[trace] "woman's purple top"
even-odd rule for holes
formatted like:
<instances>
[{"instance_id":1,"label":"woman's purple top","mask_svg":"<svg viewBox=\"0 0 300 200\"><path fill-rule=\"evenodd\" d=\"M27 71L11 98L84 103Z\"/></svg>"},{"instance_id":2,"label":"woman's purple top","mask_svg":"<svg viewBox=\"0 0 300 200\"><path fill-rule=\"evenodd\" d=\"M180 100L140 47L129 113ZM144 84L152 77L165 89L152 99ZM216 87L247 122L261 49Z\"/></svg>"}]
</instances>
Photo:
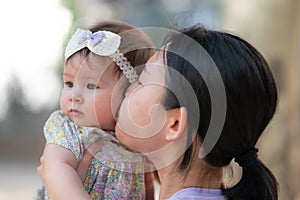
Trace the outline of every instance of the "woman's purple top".
<instances>
[{"instance_id":1,"label":"woman's purple top","mask_svg":"<svg viewBox=\"0 0 300 200\"><path fill-rule=\"evenodd\" d=\"M186 188L179 191L172 195L168 200L226 200L226 199L222 194L220 189L212 189L198 188L192 187L194 188Z\"/></svg>"}]
</instances>

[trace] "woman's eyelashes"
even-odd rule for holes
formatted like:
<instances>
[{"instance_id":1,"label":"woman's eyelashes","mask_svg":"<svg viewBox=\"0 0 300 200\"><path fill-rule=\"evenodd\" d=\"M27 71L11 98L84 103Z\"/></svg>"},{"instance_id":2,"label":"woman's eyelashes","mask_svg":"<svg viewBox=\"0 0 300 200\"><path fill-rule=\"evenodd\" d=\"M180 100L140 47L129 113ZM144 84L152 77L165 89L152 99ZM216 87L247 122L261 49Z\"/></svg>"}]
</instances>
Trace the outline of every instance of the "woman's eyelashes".
<instances>
[{"instance_id":1,"label":"woman's eyelashes","mask_svg":"<svg viewBox=\"0 0 300 200\"><path fill-rule=\"evenodd\" d=\"M132 86L132 88L136 88L144 85L138 80L130 86Z\"/></svg>"},{"instance_id":2,"label":"woman's eyelashes","mask_svg":"<svg viewBox=\"0 0 300 200\"><path fill-rule=\"evenodd\" d=\"M140 87L141 84L143 87L143 85L138 79L137 83Z\"/></svg>"}]
</instances>

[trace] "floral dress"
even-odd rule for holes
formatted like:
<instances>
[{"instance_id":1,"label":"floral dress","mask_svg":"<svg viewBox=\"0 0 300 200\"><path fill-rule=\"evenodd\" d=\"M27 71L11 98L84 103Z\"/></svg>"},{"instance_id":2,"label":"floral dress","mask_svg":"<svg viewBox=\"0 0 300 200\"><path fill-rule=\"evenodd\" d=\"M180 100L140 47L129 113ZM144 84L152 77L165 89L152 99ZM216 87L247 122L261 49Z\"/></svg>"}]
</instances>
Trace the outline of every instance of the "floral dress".
<instances>
[{"instance_id":1,"label":"floral dress","mask_svg":"<svg viewBox=\"0 0 300 200\"><path fill-rule=\"evenodd\" d=\"M85 189L89 194L92 199L106 199L110 200L115 199L145 199L144 176L144 168L142 156L140 154L132 152L125 148L116 138L114 132L110 132L104 131L98 128L90 127L79 127L72 122L61 110L53 112L44 127L44 133L47 143L59 145L71 151L79 162L82 159L84 150L88 149L91 144L96 141L101 140L101 149L94 157L90 164L84 184ZM42 185L37 191L33 199L44 200L49 199L47 192Z\"/></svg>"}]
</instances>

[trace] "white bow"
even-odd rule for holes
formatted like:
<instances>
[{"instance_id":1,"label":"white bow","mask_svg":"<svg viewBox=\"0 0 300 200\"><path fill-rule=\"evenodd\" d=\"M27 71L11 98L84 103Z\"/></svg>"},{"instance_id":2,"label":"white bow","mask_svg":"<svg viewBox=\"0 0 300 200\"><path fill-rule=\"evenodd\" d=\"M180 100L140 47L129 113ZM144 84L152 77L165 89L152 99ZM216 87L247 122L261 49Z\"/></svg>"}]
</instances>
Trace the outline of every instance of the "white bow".
<instances>
[{"instance_id":1,"label":"white bow","mask_svg":"<svg viewBox=\"0 0 300 200\"><path fill-rule=\"evenodd\" d=\"M87 30L83 30L78 28L70 40L65 50L65 59L67 59L72 55L80 50L84 48L87 48L92 52L98 55L103 56L109 56L116 52L118 49L121 42L121 37L117 34L113 33L109 31L100 31L93 33L91 31Z\"/></svg>"},{"instance_id":2,"label":"white bow","mask_svg":"<svg viewBox=\"0 0 300 200\"><path fill-rule=\"evenodd\" d=\"M127 59L118 49L120 45L121 41L121 37L117 34L113 33L109 31L98 31L94 33L88 30L83 30L78 28L70 40L65 50L65 60L66 60L75 53L84 48L88 48L92 52L98 55L103 56L107 56L111 57L116 64L120 69L126 77L130 83L135 82L138 78L137 72L135 70L131 65Z\"/></svg>"}]
</instances>

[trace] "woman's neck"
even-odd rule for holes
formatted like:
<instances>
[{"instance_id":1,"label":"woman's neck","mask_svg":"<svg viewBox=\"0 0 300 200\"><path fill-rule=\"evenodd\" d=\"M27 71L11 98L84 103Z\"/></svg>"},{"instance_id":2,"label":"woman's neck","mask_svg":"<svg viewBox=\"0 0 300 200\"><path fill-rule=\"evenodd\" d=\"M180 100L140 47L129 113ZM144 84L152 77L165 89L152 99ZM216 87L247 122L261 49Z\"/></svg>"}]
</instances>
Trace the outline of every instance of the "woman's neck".
<instances>
[{"instance_id":1,"label":"woman's neck","mask_svg":"<svg viewBox=\"0 0 300 200\"><path fill-rule=\"evenodd\" d=\"M162 169L159 169L158 172L161 184L160 189L160 199L165 199L169 198L178 191L187 188L194 187L201 188L216 189L220 189L222 185L222 168L218 168L210 166L200 159L196 159L191 165L190 169L186 172L182 172L182 173L178 171L178 162L175 162L168 166Z\"/></svg>"}]
</instances>

